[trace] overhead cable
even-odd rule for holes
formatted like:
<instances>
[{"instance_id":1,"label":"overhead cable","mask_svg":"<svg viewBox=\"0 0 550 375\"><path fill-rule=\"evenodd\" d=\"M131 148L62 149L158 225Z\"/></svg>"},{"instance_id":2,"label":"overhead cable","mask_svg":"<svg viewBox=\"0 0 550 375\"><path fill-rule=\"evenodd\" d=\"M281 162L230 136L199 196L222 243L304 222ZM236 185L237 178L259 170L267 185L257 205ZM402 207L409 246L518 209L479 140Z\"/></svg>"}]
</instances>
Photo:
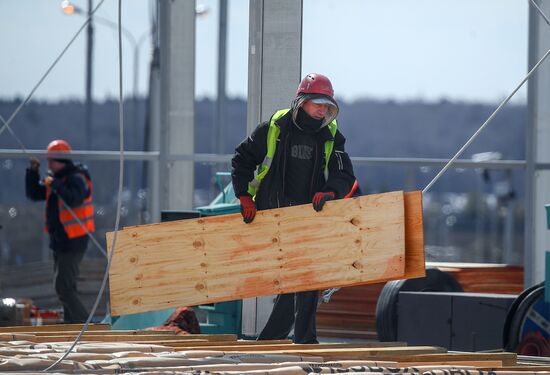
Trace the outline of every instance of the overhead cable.
<instances>
[{"instance_id":1,"label":"overhead cable","mask_svg":"<svg viewBox=\"0 0 550 375\"><path fill-rule=\"evenodd\" d=\"M470 145L493 119L500 111L510 100L515 94L532 75L550 54L550 48L544 55L517 86L512 92L511 94L506 97L496 109L489 117L468 140L458 151L447 163L440 171L427 185L422 191L423 194L427 192L433 185L450 167L458 158Z\"/></svg>"},{"instance_id":2,"label":"overhead cable","mask_svg":"<svg viewBox=\"0 0 550 375\"><path fill-rule=\"evenodd\" d=\"M82 335L86 332L98 306L102 295L107 283L110 268L115 249L117 235L120 223L120 216L122 204L123 174L124 170L124 127L123 104L123 84L122 51L122 19L121 15L122 11L122 0L118 0L118 44L119 62L118 66L119 76L119 143L120 151L119 166L120 170L117 203L115 226L111 246L111 251L109 255L107 265L99 292L88 317L84 325L72 344L60 358L43 371L46 372L55 369L71 352L81 339Z\"/></svg>"},{"instance_id":3,"label":"overhead cable","mask_svg":"<svg viewBox=\"0 0 550 375\"><path fill-rule=\"evenodd\" d=\"M528 73L525 77L508 96L501 103L489 117L468 140L448 162L432 180L428 184L422 191L423 194L427 192L432 186L450 167L465 150L477 137L481 132L493 119L523 85L539 67L550 54L550 48ZM531 0L531 4L536 8L540 15L544 18L548 25L550 25L550 21L544 13L533 0Z\"/></svg>"},{"instance_id":4,"label":"overhead cable","mask_svg":"<svg viewBox=\"0 0 550 375\"><path fill-rule=\"evenodd\" d=\"M25 152L26 152L26 149L24 145L20 139L14 132L12 129L1 115L0 116L0 120L4 125L8 131L12 136L19 144L20 148Z\"/></svg>"},{"instance_id":5,"label":"overhead cable","mask_svg":"<svg viewBox=\"0 0 550 375\"><path fill-rule=\"evenodd\" d=\"M59 61L76 39L83 29L87 26L91 19L91 17L103 3L106 0L101 0L97 6L93 9L89 17L88 16L83 24L71 39L62 51L53 62L39 80L27 96L24 101L22 101L12 114L0 129L0 136L6 128L8 128L12 121L22 108L31 98L35 92Z\"/></svg>"}]
</instances>

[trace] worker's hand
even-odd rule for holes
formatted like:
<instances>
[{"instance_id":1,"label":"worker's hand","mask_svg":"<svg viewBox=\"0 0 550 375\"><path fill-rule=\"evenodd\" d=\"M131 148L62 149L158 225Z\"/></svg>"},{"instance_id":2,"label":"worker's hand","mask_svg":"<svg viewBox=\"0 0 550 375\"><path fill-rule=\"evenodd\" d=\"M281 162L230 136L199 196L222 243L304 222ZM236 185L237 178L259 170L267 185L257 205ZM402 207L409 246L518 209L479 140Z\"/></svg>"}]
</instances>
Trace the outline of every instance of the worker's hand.
<instances>
[{"instance_id":1,"label":"worker's hand","mask_svg":"<svg viewBox=\"0 0 550 375\"><path fill-rule=\"evenodd\" d=\"M335 199L335 193L333 192L317 192L312 199L313 207L316 211L321 211L326 201L333 200Z\"/></svg>"},{"instance_id":2,"label":"worker's hand","mask_svg":"<svg viewBox=\"0 0 550 375\"><path fill-rule=\"evenodd\" d=\"M31 158L30 159L30 169L34 171L38 171L40 166L40 162L37 158L33 157Z\"/></svg>"},{"instance_id":3,"label":"worker's hand","mask_svg":"<svg viewBox=\"0 0 550 375\"><path fill-rule=\"evenodd\" d=\"M248 224L252 222L255 216L256 212L256 206L251 196L247 195L243 195L239 197L239 198L241 206L241 213L243 217L243 221Z\"/></svg>"},{"instance_id":4,"label":"worker's hand","mask_svg":"<svg viewBox=\"0 0 550 375\"><path fill-rule=\"evenodd\" d=\"M50 188L52 183L54 179L55 178L51 176L47 176L44 180L44 185L46 188Z\"/></svg>"}]
</instances>

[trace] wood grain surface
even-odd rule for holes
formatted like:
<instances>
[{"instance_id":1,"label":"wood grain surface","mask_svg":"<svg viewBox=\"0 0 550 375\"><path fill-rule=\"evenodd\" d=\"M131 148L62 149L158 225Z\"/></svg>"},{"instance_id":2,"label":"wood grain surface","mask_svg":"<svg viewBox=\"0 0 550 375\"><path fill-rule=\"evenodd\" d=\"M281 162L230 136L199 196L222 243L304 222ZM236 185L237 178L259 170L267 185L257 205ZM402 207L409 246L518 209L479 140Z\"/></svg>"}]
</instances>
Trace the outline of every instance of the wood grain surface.
<instances>
[{"instance_id":1,"label":"wood grain surface","mask_svg":"<svg viewBox=\"0 0 550 375\"><path fill-rule=\"evenodd\" d=\"M403 192L393 192L327 202L322 212L315 212L310 205L295 206L258 212L253 223L246 225L239 214L219 216L132 227L118 232L116 248L110 272L110 289L112 314L117 315L164 309L176 306L188 306L250 297L357 284L402 278L405 271L405 213ZM107 233L107 242L110 248L112 233Z\"/></svg>"}]
</instances>

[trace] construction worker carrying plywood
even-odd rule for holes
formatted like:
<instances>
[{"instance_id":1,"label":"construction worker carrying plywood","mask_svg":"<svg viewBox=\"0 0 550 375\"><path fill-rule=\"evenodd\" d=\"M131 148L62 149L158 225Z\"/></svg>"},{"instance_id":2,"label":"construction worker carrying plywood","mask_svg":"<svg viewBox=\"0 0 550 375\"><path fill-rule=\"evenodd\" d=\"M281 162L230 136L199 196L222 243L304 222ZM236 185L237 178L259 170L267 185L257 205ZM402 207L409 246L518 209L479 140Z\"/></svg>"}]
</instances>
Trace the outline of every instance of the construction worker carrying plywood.
<instances>
[{"instance_id":1,"label":"construction worker carrying plywood","mask_svg":"<svg viewBox=\"0 0 550 375\"><path fill-rule=\"evenodd\" d=\"M79 274L79 268L88 244L88 232L93 232L95 225L93 216L94 212L92 201L92 185L88 171L84 166L73 164L70 155L59 157L52 153L70 154L71 146L64 140L54 140L48 146L47 151L53 155L48 157L48 175L41 182L39 171L40 163L37 158L32 158L26 172L26 196L33 201L46 201L45 230L49 235L50 241L49 247L53 250L54 264L54 284L56 292L64 308L64 323L82 323L86 321L88 314L78 295L77 288L77 278Z\"/></svg>"},{"instance_id":2,"label":"construction worker carrying plywood","mask_svg":"<svg viewBox=\"0 0 550 375\"><path fill-rule=\"evenodd\" d=\"M248 138L237 147L232 162L232 180L235 193L241 204L241 212L245 223L252 223L257 210L269 209L311 203L316 211L320 211L326 201L345 197L351 195L357 187L351 162L344 148L345 139L338 129L336 119L339 109L330 80L324 75L313 73L307 75L299 84L296 95L290 108L277 111L270 120L259 125ZM316 311L318 299L318 291L301 292L279 295L269 319L258 340L286 339L294 324L294 343L318 343L316 333Z\"/></svg>"}]
</instances>

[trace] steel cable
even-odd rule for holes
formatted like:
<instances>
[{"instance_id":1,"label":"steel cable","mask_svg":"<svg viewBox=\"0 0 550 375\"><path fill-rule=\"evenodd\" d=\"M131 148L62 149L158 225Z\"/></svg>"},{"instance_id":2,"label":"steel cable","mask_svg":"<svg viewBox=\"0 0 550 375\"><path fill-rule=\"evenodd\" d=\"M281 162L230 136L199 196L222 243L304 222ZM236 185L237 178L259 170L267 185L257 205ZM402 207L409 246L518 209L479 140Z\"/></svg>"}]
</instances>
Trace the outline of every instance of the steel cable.
<instances>
[{"instance_id":1,"label":"steel cable","mask_svg":"<svg viewBox=\"0 0 550 375\"><path fill-rule=\"evenodd\" d=\"M516 87L501 103L489 117L457 152L445 165L439 172L427 185L422 191L422 194L426 193L433 185L450 167L473 141L474 141L481 132L493 119L523 85L539 67L542 63L550 54L550 48L528 73L520 83ZM531 0L531 3L537 10L550 26L550 21L533 0Z\"/></svg>"},{"instance_id":2,"label":"steel cable","mask_svg":"<svg viewBox=\"0 0 550 375\"><path fill-rule=\"evenodd\" d=\"M42 372L47 372L56 368L71 352L78 343L83 334L87 331L88 327L95 312L107 283L110 268L115 249L117 235L120 223L120 215L122 203L123 174L124 168L124 127L123 104L123 79L122 56L122 31L121 27L122 21L121 17L122 9L122 0L118 0L118 34L119 70L119 145L120 149L119 168L120 168L117 206L114 232L111 245L111 251L109 255L107 265L99 292L91 311L84 325L72 344L60 358Z\"/></svg>"},{"instance_id":3,"label":"steel cable","mask_svg":"<svg viewBox=\"0 0 550 375\"><path fill-rule=\"evenodd\" d=\"M27 96L24 101L19 104L19 105L8 119L0 129L0 136L4 131L11 123L15 117L26 103L28 102L38 88L63 56L85 27L87 26L91 19L91 17L103 3L106 0L101 0L99 4L91 11L91 15L85 21L66 46L53 62Z\"/></svg>"},{"instance_id":4,"label":"steel cable","mask_svg":"<svg viewBox=\"0 0 550 375\"><path fill-rule=\"evenodd\" d=\"M62 204L64 208L68 211L86 233L86 234L92 241L103 255L106 257L108 256L106 251L97 240L93 235L86 227L74 212L70 206L64 201L61 195L57 194L58 199ZM21 150L25 153L27 153L27 150L23 143L17 136L6 122L0 114L0 119L5 125L9 132L15 139L19 143ZM54 192L56 190L52 189Z\"/></svg>"}]
</instances>

